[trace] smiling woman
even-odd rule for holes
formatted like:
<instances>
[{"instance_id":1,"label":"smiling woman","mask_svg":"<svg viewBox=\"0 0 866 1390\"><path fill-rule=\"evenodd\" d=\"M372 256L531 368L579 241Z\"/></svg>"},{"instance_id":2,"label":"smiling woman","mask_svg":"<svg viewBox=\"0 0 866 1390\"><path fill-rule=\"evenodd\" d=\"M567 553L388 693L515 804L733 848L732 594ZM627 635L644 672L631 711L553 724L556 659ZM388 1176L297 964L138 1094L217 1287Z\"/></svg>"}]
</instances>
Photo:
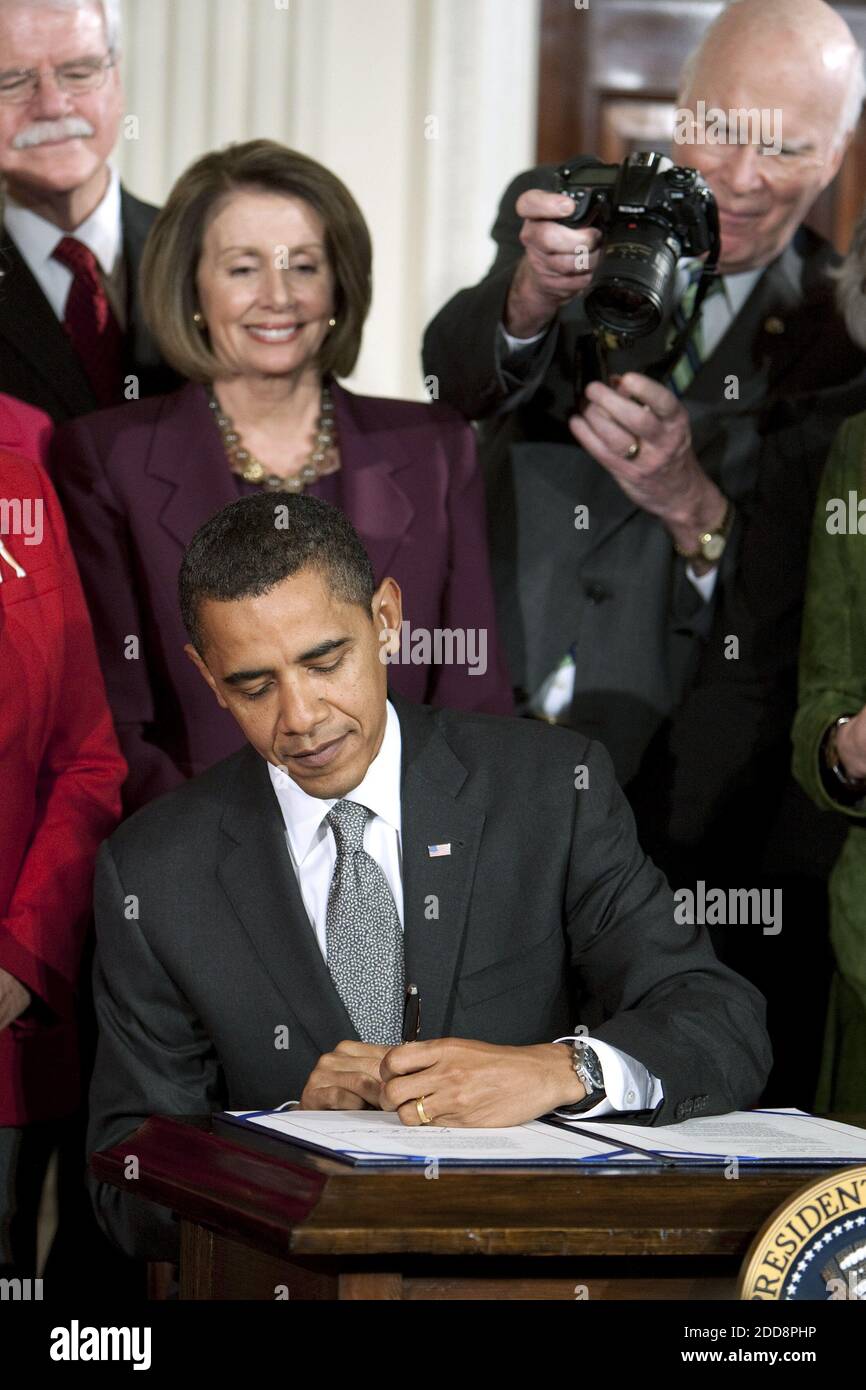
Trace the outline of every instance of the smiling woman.
<instances>
[{"instance_id":1,"label":"smiling woman","mask_svg":"<svg viewBox=\"0 0 866 1390\"><path fill-rule=\"evenodd\" d=\"M154 225L141 266L143 311L165 357L189 382L180 392L81 419L58 433L53 463L93 616L112 709L130 769L125 801L130 810L235 750L243 739L226 706L221 709L187 662L174 588L185 544L219 507L247 494L306 492L345 511L371 558L377 587L389 578L413 630L485 632L488 656L484 672L455 659L391 664L390 687L410 699L497 713L511 712L511 695L497 640L486 541L483 488L471 429L448 407L353 395L337 382L354 368L370 303L372 250L366 223L349 190L324 166L273 141L257 140L208 154L181 176ZM249 710L269 704L253 687L234 696Z\"/></svg>"},{"instance_id":2,"label":"smiling woman","mask_svg":"<svg viewBox=\"0 0 866 1390\"><path fill-rule=\"evenodd\" d=\"M343 184L314 160L263 139L200 158L178 181L150 236L141 271L144 311L167 359L185 376L206 386L232 470L248 481L275 490L298 491L341 465L333 430L329 375L349 375L355 364L370 303L372 251L368 229L357 204Z\"/></svg>"}]
</instances>

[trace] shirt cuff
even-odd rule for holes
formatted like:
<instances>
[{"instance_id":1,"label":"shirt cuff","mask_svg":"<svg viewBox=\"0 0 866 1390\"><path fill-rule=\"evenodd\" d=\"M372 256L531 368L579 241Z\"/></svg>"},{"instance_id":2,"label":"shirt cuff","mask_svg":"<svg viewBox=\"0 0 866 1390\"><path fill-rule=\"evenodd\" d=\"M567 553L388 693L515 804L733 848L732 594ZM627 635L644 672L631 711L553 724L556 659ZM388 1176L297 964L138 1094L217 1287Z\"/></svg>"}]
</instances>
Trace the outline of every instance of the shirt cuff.
<instances>
[{"instance_id":1,"label":"shirt cuff","mask_svg":"<svg viewBox=\"0 0 866 1390\"><path fill-rule=\"evenodd\" d=\"M558 1111L553 1112L565 1119L582 1120L592 1117L601 1117L618 1112L654 1109L664 1097L662 1082L641 1063L626 1053L609 1044L583 1034L580 1039L594 1049L602 1069L606 1098L577 1116ZM555 1039L557 1043L578 1041L577 1037L568 1036Z\"/></svg>"},{"instance_id":2,"label":"shirt cuff","mask_svg":"<svg viewBox=\"0 0 866 1390\"><path fill-rule=\"evenodd\" d=\"M558 718L569 711L573 702L576 673L576 668L573 655L570 651L562 660L559 665L545 680L528 703L529 712L551 718Z\"/></svg>"},{"instance_id":3,"label":"shirt cuff","mask_svg":"<svg viewBox=\"0 0 866 1390\"><path fill-rule=\"evenodd\" d=\"M502 323L499 324L499 329L507 347L509 353L519 353L538 343L547 336L549 330L547 327L538 334L526 339L517 338L509 334Z\"/></svg>"},{"instance_id":4,"label":"shirt cuff","mask_svg":"<svg viewBox=\"0 0 866 1390\"><path fill-rule=\"evenodd\" d=\"M713 596L718 577L718 567L716 566L705 574L697 575L690 563L686 568L686 576L705 602L709 602Z\"/></svg>"}]
</instances>

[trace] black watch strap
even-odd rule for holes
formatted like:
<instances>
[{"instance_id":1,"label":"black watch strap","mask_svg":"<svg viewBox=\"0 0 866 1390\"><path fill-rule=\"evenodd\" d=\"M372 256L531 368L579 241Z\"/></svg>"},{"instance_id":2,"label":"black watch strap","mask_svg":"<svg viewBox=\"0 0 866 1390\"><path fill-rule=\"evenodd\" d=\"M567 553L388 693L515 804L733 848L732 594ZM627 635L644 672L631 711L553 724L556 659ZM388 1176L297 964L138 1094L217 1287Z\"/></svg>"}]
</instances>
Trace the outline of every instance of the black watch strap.
<instances>
[{"instance_id":1,"label":"black watch strap","mask_svg":"<svg viewBox=\"0 0 866 1390\"><path fill-rule=\"evenodd\" d=\"M556 1113L564 1115L576 1115L582 1113L591 1109L601 1101L606 1098L606 1091L603 1087L594 1091L589 1095L580 1101L570 1105L559 1106Z\"/></svg>"}]
</instances>

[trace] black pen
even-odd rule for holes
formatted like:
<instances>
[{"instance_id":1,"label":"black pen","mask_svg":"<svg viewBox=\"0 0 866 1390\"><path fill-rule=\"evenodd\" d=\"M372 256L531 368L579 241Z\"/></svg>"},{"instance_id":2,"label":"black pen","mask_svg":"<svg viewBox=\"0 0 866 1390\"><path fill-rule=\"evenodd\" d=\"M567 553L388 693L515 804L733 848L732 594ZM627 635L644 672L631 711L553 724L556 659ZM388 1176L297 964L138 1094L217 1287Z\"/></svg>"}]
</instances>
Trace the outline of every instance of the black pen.
<instances>
[{"instance_id":1,"label":"black pen","mask_svg":"<svg viewBox=\"0 0 866 1390\"><path fill-rule=\"evenodd\" d=\"M409 984L406 989L402 1028L402 1043L412 1042L417 1039L420 1028L420 999L417 985Z\"/></svg>"}]
</instances>

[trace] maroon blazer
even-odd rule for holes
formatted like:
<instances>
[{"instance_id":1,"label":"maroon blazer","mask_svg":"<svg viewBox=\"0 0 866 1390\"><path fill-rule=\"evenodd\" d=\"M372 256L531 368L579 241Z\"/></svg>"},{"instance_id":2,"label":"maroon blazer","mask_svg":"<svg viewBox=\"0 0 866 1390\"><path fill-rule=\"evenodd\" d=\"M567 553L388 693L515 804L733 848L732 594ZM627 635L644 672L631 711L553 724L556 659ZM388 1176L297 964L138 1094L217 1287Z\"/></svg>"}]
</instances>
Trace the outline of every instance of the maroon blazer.
<instances>
[{"instance_id":1,"label":"maroon blazer","mask_svg":"<svg viewBox=\"0 0 866 1390\"><path fill-rule=\"evenodd\" d=\"M182 649L187 639L178 610L177 579L184 549L208 517L249 489L230 472L203 386L190 383L179 392L82 417L56 432L51 463L91 611L111 708L130 772L123 798L131 811L238 749L245 741L231 714L221 709ZM392 690L413 701L498 713L513 712L510 687L497 637L486 539L483 488L471 429L448 407L356 395L332 385L343 470L313 487L343 507L369 553L377 583L392 574L403 590L404 616L414 628L486 629L487 671L476 675L459 666L390 665L389 680Z\"/></svg>"}]
</instances>

